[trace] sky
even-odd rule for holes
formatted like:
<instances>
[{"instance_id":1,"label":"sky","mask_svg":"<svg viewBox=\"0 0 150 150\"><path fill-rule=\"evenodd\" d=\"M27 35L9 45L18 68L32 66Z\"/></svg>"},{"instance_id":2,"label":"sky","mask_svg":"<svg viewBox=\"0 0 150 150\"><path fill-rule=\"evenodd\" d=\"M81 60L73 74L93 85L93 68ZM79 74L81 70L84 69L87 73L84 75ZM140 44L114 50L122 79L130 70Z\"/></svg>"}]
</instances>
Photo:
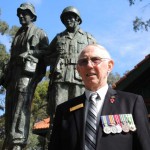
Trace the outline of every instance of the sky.
<instances>
[{"instance_id":1,"label":"sky","mask_svg":"<svg viewBox=\"0 0 150 150\"><path fill-rule=\"evenodd\" d=\"M136 64L143 60L145 56L149 54L150 50L150 32L142 31L137 32L133 31L133 27L132 23L136 16L141 17L145 19L149 19L150 9L149 7L146 7L146 5L149 1L144 0L141 2L137 0L134 6L129 6L128 0L67 0L25 0L27 1L19 0L12 0L10 3L10 0L0 0L1 15L0 19L5 21L11 26L15 25L20 26L18 18L16 14L16 11L20 4L24 2L28 2L32 3L35 7L37 16L37 20L35 23L38 27L42 28L47 34L50 42L56 34L62 32L65 28L60 19L60 16L64 8L68 6L73 6L77 8L80 12L82 20L81 28L85 31L89 32L95 37L99 44L103 45L110 53L115 62L115 65L113 71L114 73L118 73L122 76L125 72L133 69ZM8 36L0 36L0 43L4 43L9 51L10 45Z\"/></svg>"},{"instance_id":2,"label":"sky","mask_svg":"<svg viewBox=\"0 0 150 150\"><path fill-rule=\"evenodd\" d=\"M85 31L89 32L95 37L99 44L105 47L110 53L115 62L115 67L114 65L113 73L118 73L122 76L127 71L131 70L141 61L150 53L150 32L142 31L137 32L133 31L133 27L132 22L137 15L145 20L150 18L150 6L147 7L146 5L150 0L144 0L141 2L138 0L136 0L136 4L130 7L128 0L25 0L10 0L0 0L0 4L1 12L0 19L5 21L11 26L15 25L20 26L18 18L16 14L16 11L20 4L24 2L28 2L32 3L35 7L37 16L37 20L35 23L38 27L42 28L47 34L50 42L56 34L62 32L65 28L60 19L60 16L64 8L68 6L73 6L77 8L80 12L82 20L81 28ZM0 43L5 44L8 51L9 51L10 47L9 37L0 35Z\"/></svg>"}]
</instances>

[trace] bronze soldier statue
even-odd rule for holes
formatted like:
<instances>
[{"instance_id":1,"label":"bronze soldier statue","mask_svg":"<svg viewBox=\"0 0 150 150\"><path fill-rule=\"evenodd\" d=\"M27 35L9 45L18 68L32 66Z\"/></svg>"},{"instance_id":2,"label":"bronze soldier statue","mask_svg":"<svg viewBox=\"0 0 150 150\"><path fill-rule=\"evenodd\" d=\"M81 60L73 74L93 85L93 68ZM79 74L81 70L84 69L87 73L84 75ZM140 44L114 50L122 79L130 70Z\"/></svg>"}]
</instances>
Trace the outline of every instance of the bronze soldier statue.
<instances>
[{"instance_id":1,"label":"bronze soldier statue","mask_svg":"<svg viewBox=\"0 0 150 150\"><path fill-rule=\"evenodd\" d=\"M31 105L35 89L37 85L42 79L44 77L46 70L46 66L43 57L46 52L46 49L49 43L47 36L43 30L35 26L33 22L35 22L37 17L34 6L29 3L22 3L17 10L17 15L19 19L21 25L22 25L16 34L11 47L11 57L8 65L7 72L7 77L5 78L5 82L4 86L6 87L6 107L5 120L6 126L5 124L6 138L2 149L9 150L20 150L26 146L29 132L30 119L31 111Z\"/></svg>"},{"instance_id":2,"label":"bronze soldier statue","mask_svg":"<svg viewBox=\"0 0 150 150\"><path fill-rule=\"evenodd\" d=\"M50 82L48 92L48 113L50 114L51 118L51 120L54 113L55 113L55 109L57 105L67 100L82 94L84 90L84 87L80 77L77 72L76 69L76 65L78 58L78 56L81 51L85 46L89 44L96 43L96 41L90 33L84 32L80 27L81 22L82 24L82 20L79 12L75 7L71 6L65 8L60 16L61 22L65 25L66 29L66 30L56 35L52 41L51 42L48 48L49 56L48 61L49 59L50 69Z\"/></svg>"}]
</instances>

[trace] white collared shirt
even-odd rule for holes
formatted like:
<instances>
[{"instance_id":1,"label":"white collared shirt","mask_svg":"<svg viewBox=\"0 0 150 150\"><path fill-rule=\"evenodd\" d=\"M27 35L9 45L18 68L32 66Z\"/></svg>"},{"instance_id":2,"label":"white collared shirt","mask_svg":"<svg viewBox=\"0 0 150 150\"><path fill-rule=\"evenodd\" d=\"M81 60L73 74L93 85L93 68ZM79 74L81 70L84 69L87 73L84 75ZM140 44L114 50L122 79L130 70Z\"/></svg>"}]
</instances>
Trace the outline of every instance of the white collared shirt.
<instances>
[{"instance_id":1,"label":"white collared shirt","mask_svg":"<svg viewBox=\"0 0 150 150\"><path fill-rule=\"evenodd\" d=\"M98 121L99 123L101 113L105 98L106 94L108 90L108 84L105 85L105 86L101 88L97 91L94 92L97 92L100 97L100 100L97 101L97 106L98 114L99 118L98 116ZM86 101L85 106L86 110L85 113L85 119L87 115L87 111L89 104L89 99L91 95L93 92L94 91L90 91L86 89L85 90Z\"/></svg>"}]
</instances>

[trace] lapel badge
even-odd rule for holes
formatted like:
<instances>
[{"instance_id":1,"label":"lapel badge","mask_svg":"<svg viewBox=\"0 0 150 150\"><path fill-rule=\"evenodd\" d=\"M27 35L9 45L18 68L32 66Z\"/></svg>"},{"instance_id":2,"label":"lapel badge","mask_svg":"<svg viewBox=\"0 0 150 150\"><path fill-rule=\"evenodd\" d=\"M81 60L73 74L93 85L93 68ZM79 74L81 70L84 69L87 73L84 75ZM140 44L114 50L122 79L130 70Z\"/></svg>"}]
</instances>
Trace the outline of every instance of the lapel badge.
<instances>
[{"instance_id":1,"label":"lapel badge","mask_svg":"<svg viewBox=\"0 0 150 150\"><path fill-rule=\"evenodd\" d=\"M79 104L75 106L70 108L70 112L74 111L83 107L84 106L82 102L81 104Z\"/></svg>"},{"instance_id":2,"label":"lapel badge","mask_svg":"<svg viewBox=\"0 0 150 150\"><path fill-rule=\"evenodd\" d=\"M113 104L115 101L115 96L111 96L110 100L110 104L111 102Z\"/></svg>"}]
</instances>

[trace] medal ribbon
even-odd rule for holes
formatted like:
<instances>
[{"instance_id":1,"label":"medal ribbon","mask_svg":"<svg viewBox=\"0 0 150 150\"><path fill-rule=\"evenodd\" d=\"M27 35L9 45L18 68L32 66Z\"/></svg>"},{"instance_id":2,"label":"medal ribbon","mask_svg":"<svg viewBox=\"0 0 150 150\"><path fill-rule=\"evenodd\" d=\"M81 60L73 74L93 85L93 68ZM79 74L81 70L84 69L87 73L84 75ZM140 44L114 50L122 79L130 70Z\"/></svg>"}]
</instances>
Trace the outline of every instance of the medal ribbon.
<instances>
[{"instance_id":1,"label":"medal ribbon","mask_svg":"<svg viewBox=\"0 0 150 150\"><path fill-rule=\"evenodd\" d=\"M102 120L103 127L106 126L108 126L107 122L107 118L106 117L108 116L101 116L101 120Z\"/></svg>"},{"instance_id":2,"label":"medal ribbon","mask_svg":"<svg viewBox=\"0 0 150 150\"><path fill-rule=\"evenodd\" d=\"M128 114L128 118L130 119L131 124L135 124L134 123L133 119L132 114Z\"/></svg>"},{"instance_id":3,"label":"medal ribbon","mask_svg":"<svg viewBox=\"0 0 150 150\"><path fill-rule=\"evenodd\" d=\"M120 121L120 117L117 113L115 116L114 114L114 118L116 122L116 124L119 124L122 128L121 119Z\"/></svg>"},{"instance_id":4,"label":"medal ribbon","mask_svg":"<svg viewBox=\"0 0 150 150\"><path fill-rule=\"evenodd\" d=\"M132 114L128 114L128 117L131 125L135 125L133 119Z\"/></svg>"},{"instance_id":5,"label":"medal ribbon","mask_svg":"<svg viewBox=\"0 0 150 150\"><path fill-rule=\"evenodd\" d=\"M108 114L106 117L107 125L111 125Z\"/></svg>"},{"instance_id":6,"label":"medal ribbon","mask_svg":"<svg viewBox=\"0 0 150 150\"><path fill-rule=\"evenodd\" d=\"M113 115L109 115L108 118L109 116L109 120L111 125L115 125L115 121Z\"/></svg>"},{"instance_id":7,"label":"medal ribbon","mask_svg":"<svg viewBox=\"0 0 150 150\"><path fill-rule=\"evenodd\" d=\"M126 122L124 115L125 114L121 114L120 117L122 124L125 124Z\"/></svg>"},{"instance_id":8,"label":"medal ribbon","mask_svg":"<svg viewBox=\"0 0 150 150\"><path fill-rule=\"evenodd\" d=\"M131 125L132 123L131 117L130 114L126 114L126 119L128 120L128 124Z\"/></svg>"}]
</instances>

